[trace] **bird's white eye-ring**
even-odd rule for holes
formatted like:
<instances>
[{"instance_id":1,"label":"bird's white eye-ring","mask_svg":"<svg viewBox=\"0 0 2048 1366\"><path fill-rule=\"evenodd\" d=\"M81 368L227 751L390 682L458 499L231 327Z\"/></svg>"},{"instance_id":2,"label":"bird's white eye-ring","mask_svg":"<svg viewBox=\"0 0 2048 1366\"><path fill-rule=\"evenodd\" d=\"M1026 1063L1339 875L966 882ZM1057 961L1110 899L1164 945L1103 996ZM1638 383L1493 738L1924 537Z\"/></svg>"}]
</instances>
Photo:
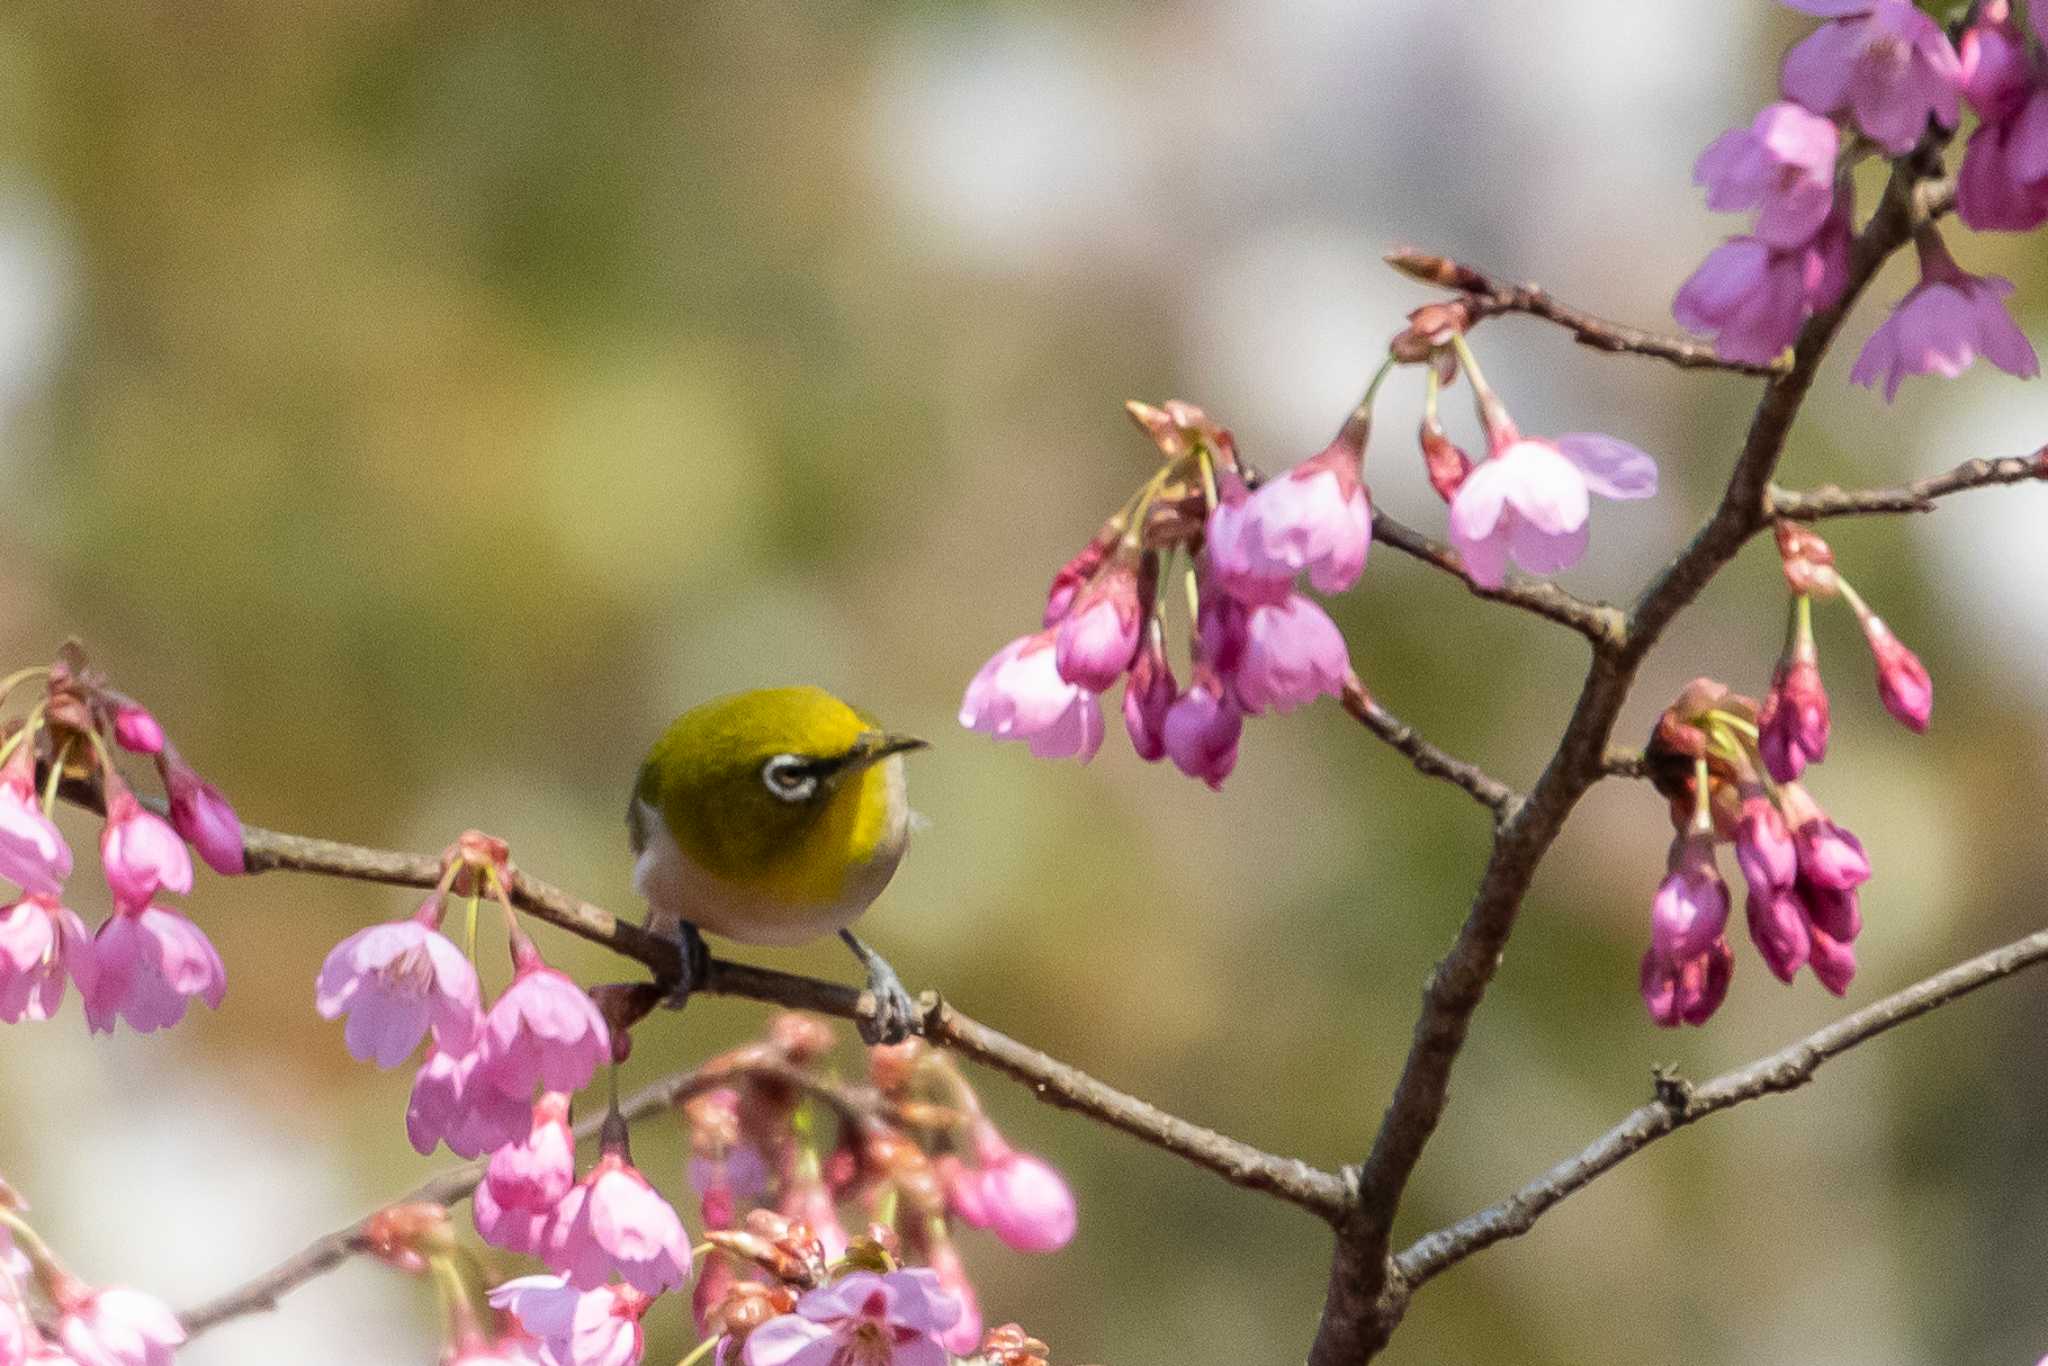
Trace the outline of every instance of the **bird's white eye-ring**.
<instances>
[{"instance_id":1,"label":"bird's white eye-ring","mask_svg":"<svg viewBox=\"0 0 2048 1366\"><path fill-rule=\"evenodd\" d=\"M765 785L774 796L786 802L795 803L807 801L816 794L819 779L802 757L788 754L778 754L767 760L762 769L762 778Z\"/></svg>"}]
</instances>

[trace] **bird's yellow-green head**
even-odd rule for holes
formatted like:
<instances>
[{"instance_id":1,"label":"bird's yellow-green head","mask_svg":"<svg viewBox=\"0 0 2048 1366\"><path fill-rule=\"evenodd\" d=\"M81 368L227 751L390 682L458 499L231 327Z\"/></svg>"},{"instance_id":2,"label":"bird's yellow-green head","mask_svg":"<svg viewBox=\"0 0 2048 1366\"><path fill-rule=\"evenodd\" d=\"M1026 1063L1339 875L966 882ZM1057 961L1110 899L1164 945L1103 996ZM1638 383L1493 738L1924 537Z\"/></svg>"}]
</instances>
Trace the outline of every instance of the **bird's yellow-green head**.
<instances>
[{"instance_id":1,"label":"bird's yellow-green head","mask_svg":"<svg viewBox=\"0 0 2048 1366\"><path fill-rule=\"evenodd\" d=\"M675 914L736 938L757 939L745 930L770 927L725 926L697 874L746 896L728 914L739 919L845 902L861 893L861 871L885 855L892 870L907 820L900 766L887 761L925 742L892 733L832 695L816 687L788 687L739 693L706 702L679 716L651 750L637 777L629 818L636 850L646 856L656 834L645 823L656 814L690 867L689 905L674 908ZM859 900L862 907L881 889L878 883Z\"/></svg>"}]
</instances>

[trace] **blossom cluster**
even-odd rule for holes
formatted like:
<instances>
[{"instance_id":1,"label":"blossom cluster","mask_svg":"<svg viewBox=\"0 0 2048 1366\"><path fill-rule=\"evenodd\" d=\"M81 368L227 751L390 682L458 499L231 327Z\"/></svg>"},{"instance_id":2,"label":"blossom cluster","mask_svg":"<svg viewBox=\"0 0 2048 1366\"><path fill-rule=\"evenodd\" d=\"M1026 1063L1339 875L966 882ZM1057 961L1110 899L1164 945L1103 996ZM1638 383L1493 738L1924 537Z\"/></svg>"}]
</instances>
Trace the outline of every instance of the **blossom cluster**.
<instances>
[{"instance_id":1,"label":"blossom cluster","mask_svg":"<svg viewBox=\"0 0 2048 1366\"><path fill-rule=\"evenodd\" d=\"M1718 246L1677 292L1673 314L1688 329L1715 336L1718 352L1732 360L1767 366L1795 341L1807 317L1838 304L1847 286L1854 207L1850 173L1862 155L1905 156L1919 147L1930 125L1954 131L1965 99L1980 117L1965 149L1957 190L1958 215L1974 230L2025 231L2048 221L2048 67L2039 45L2048 39L2039 3L2034 10L2035 42L2020 29L2006 0L1982 3L1958 42L1909 0L1785 0L1827 22L1787 52L1780 81L1784 99L1714 141L1697 160L1693 172L1714 211L1756 211L1751 231ZM1957 375L1979 357L2023 379L2039 373L2038 357L2003 305L2013 286L2002 277L1973 275L1955 263L1933 223L1913 226L1921 278L1867 341L1851 370L1853 383L1884 386L1888 401L1909 374Z\"/></svg>"},{"instance_id":2,"label":"blossom cluster","mask_svg":"<svg viewBox=\"0 0 2048 1366\"><path fill-rule=\"evenodd\" d=\"M124 1285L90 1286L67 1269L26 1219L26 1204L0 1180L0 1366L167 1366L187 1334L172 1312L156 1297Z\"/></svg>"},{"instance_id":3,"label":"blossom cluster","mask_svg":"<svg viewBox=\"0 0 2048 1366\"><path fill-rule=\"evenodd\" d=\"M67 645L52 666L22 670L0 682L0 702L26 683L41 681L43 693L24 716L0 729L0 877L21 887L21 897L0 910L0 1022L51 1019L69 986L77 987L90 1030L110 1033L123 1020L142 1033L177 1024L195 997L217 1008L226 992L224 964L204 932L165 897L191 893L193 881L192 849L216 871L230 876L245 871L241 825L228 801L187 764L150 711L110 686L74 645ZM67 782L96 793L105 811L98 846L113 912L93 932L65 902L74 855L52 817L59 787ZM117 749L151 758L165 787L167 819L144 806L113 761Z\"/></svg>"},{"instance_id":4,"label":"blossom cluster","mask_svg":"<svg viewBox=\"0 0 2048 1366\"><path fill-rule=\"evenodd\" d=\"M1642 961L1640 989L1651 1016L1659 1025L1700 1024L1712 1015L1726 993L1734 961L1724 935L1731 897L1714 859L1717 843L1731 843L1747 889L1746 920L1752 941L1774 975L1789 983L1803 965L1837 996L1845 992L1857 968L1853 944L1861 928L1860 889L1872 872L1867 855L1855 835L1831 819L1799 780L1827 754L1831 716L1810 623L1814 598L1844 598L1855 609L1876 664L1878 695L1889 713L1915 732L1925 731L1932 713L1932 684L1922 664L1836 571L1831 550L1811 530L1781 522L1777 538L1793 601L1786 645L1761 705L1709 680L1696 680L1660 718L1647 751L1648 769L1672 802L1674 837L1665 878L1652 902L1651 941Z\"/></svg>"}]
</instances>

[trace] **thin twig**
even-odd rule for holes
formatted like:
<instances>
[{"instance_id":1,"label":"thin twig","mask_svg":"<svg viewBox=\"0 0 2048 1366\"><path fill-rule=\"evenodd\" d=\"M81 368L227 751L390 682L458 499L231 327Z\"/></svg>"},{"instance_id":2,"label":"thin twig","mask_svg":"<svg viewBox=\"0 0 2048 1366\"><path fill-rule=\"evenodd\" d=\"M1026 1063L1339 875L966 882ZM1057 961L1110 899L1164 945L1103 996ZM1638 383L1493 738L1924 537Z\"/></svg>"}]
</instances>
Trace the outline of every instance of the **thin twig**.
<instances>
[{"instance_id":1,"label":"thin twig","mask_svg":"<svg viewBox=\"0 0 2048 1366\"><path fill-rule=\"evenodd\" d=\"M1658 333L1601 318L1560 301L1535 284L1511 282L1448 258L1403 248L1389 252L1384 259L1395 268L1422 282L1457 290L1466 297L1469 325L1506 313L1528 314L1566 328L1578 342L1595 349L1660 359L1685 369L1709 369L1762 377L1783 372L1790 367L1783 361L1761 366L1722 357L1711 344Z\"/></svg>"},{"instance_id":2,"label":"thin twig","mask_svg":"<svg viewBox=\"0 0 2048 1366\"><path fill-rule=\"evenodd\" d=\"M1718 1111L1806 1084L1824 1062L1890 1029L2048 959L2048 929L1952 967L1843 1018L1769 1056L1693 1087L1661 1080L1658 1098L1632 1112L1594 1143L1497 1204L1421 1238L1394 1259L1399 1276L1412 1289L1456 1263L1497 1242L1525 1233L1551 1207L1659 1138Z\"/></svg>"},{"instance_id":3,"label":"thin twig","mask_svg":"<svg viewBox=\"0 0 2048 1366\"><path fill-rule=\"evenodd\" d=\"M1618 640L1625 619L1621 610L1607 604L1587 602L1549 582L1513 576L1501 589L1484 588L1469 578L1456 551L1409 527L1376 506L1373 513L1372 538L1458 579L1473 595L1486 600L1505 603L1561 624L1586 637L1597 648L1607 648Z\"/></svg>"},{"instance_id":4,"label":"thin twig","mask_svg":"<svg viewBox=\"0 0 2048 1366\"><path fill-rule=\"evenodd\" d=\"M1421 736L1417 730L1383 708L1355 678L1347 683L1342 699L1345 710L1380 739L1408 758L1413 766L1424 775L1453 783L1493 812L1498 822L1507 820L1521 798L1511 787L1469 762L1455 758Z\"/></svg>"},{"instance_id":5,"label":"thin twig","mask_svg":"<svg viewBox=\"0 0 2048 1366\"><path fill-rule=\"evenodd\" d=\"M1768 515L1802 521L1862 515L1932 512L1939 498L1955 493L1992 486L2048 480L2048 445L2028 456L1968 460L1950 470L1895 487L1846 491L1832 484L1806 492L1770 489Z\"/></svg>"}]
</instances>

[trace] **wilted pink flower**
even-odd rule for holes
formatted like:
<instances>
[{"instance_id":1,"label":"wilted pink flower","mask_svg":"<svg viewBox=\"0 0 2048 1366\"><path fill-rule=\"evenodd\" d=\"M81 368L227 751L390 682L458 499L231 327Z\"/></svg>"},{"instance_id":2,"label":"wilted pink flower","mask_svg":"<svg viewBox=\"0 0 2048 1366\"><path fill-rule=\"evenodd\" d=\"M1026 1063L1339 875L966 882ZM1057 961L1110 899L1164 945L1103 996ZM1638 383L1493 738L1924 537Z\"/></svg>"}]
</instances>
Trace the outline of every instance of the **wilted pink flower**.
<instances>
[{"instance_id":1,"label":"wilted pink flower","mask_svg":"<svg viewBox=\"0 0 2048 1366\"><path fill-rule=\"evenodd\" d=\"M72 855L60 832L42 809L35 787L34 770L29 741L21 740L0 773L0 877L18 884L27 892L52 896L60 894L72 867Z\"/></svg>"},{"instance_id":2,"label":"wilted pink flower","mask_svg":"<svg viewBox=\"0 0 2048 1366\"><path fill-rule=\"evenodd\" d=\"M533 1106L532 1128L524 1141L506 1145L493 1152L483 1184L501 1205L533 1210L553 1209L574 1185L573 1136L569 1123L570 1097L563 1092L545 1091Z\"/></svg>"},{"instance_id":3,"label":"wilted pink flower","mask_svg":"<svg viewBox=\"0 0 2048 1366\"><path fill-rule=\"evenodd\" d=\"M542 1340L545 1359L553 1366L636 1366L644 1347L640 1320L653 1300L629 1286L610 1285L580 1292L559 1276L536 1275L516 1278L489 1291L490 1304L512 1314L524 1330Z\"/></svg>"},{"instance_id":4,"label":"wilted pink flower","mask_svg":"<svg viewBox=\"0 0 2048 1366\"><path fill-rule=\"evenodd\" d=\"M1060 678L1092 693L1104 692L1123 674L1136 654L1143 625L1149 608L1149 593L1141 591L1140 572L1129 556L1120 555L1110 560L1079 594L1056 630L1054 660Z\"/></svg>"},{"instance_id":5,"label":"wilted pink flower","mask_svg":"<svg viewBox=\"0 0 2048 1366\"><path fill-rule=\"evenodd\" d=\"M1808 764L1824 759L1830 731L1829 703L1810 640L1798 645L1791 654L1780 659L1758 715L1758 749L1772 778L1781 783L1797 779Z\"/></svg>"},{"instance_id":6,"label":"wilted pink flower","mask_svg":"<svg viewBox=\"0 0 2048 1366\"><path fill-rule=\"evenodd\" d=\"M1423 455L1426 475L1432 487L1446 503L1452 501L1474 464L1464 450L1452 442L1434 413L1425 411L1419 430L1419 443Z\"/></svg>"},{"instance_id":7,"label":"wilted pink flower","mask_svg":"<svg viewBox=\"0 0 2048 1366\"><path fill-rule=\"evenodd\" d=\"M190 998L197 997L216 1010L225 995L225 970L217 951L202 930L182 913L153 905L121 905L97 931L92 951L92 982L79 982L91 1031L111 1033L117 1019L125 1019L132 1029L145 1033L177 1024L184 1017Z\"/></svg>"},{"instance_id":8,"label":"wilted pink flower","mask_svg":"<svg viewBox=\"0 0 2048 1366\"><path fill-rule=\"evenodd\" d=\"M1851 382L1872 387L1882 378L1887 402L1894 397L1904 377L1914 374L1935 374L1954 379L1979 356L2018 378L2031 378L2039 373L2039 361L2030 343L2006 311L2002 300L2014 287L2002 277L1972 275L1958 267L1931 229L1917 236L1922 282L1909 291L1866 343L1851 370Z\"/></svg>"},{"instance_id":9,"label":"wilted pink flower","mask_svg":"<svg viewBox=\"0 0 2048 1366\"><path fill-rule=\"evenodd\" d=\"M347 1015L345 1038L351 1056L388 1068L398 1065L415 1051L431 1026L440 1048L459 1054L472 1046L481 1020L478 978L465 953L437 931L439 898L430 900L414 918L374 925L345 938L327 956L316 984L316 1009L328 1021Z\"/></svg>"},{"instance_id":10,"label":"wilted pink flower","mask_svg":"<svg viewBox=\"0 0 2048 1366\"><path fill-rule=\"evenodd\" d=\"M1296 576L1306 572L1313 587L1324 593L1341 592L1356 583L1366 562L1371 539L1371 508L1360 470L1369 418L1361 411L1353 413L1331 444L1293 468L1270 479L1246 497L1225 497L1210 514L1206 537L1211 572L1216 582L1246 602L1276 602L1290 594Z\"/></svg>"},{"instance_id":11,"label":"wilted pink flower","mask_svg":"<svg viewBox=\"0 0 2048 1366\"><path fill-rule=\"evenodd\" d=\"M166 741L162 726L148 710L133 702L124 700L115 706L112 732L118 745L132 752L153 755L161 752Z\"/></svg>"},{"instance_id":12,"label":"wilted pink flower","mask_svg":"<svg viewBox=\"0 0 2048 1366\"><path fill-rule=\"evenodd\" d=\"M1784 101L1762 109L1748 128L1729 130L1714 141L1698 158L1692 171L1695 182L1705 187L1708 207L1716 211L1738 211L1761 207L1754 235L1775 249L1802 248L1817 235L1834 207L1834 176L1839 138L1834 122Z\"/></svg>"},{"instance_id":13,"label":"wilted pink flower","mask_svg":"<svg viewBox=\"0 0 2048 1366\"><path fill-rule=\"evenodd\" d=\"M109 781L107 819L100 838L103 868L117 907L144 907L161 891L185 894L192 888L192 866L184 843L167 822L142 808L130 790L116 778Z\"/></svg>"},{"instance_id":14,"label":"wilted pink flower","mask_svg":"<svg viewBox=\"0 0 2048 1366\"><path fill-rule=\"evenodd\" d=\"M1588 540L1589 492L1613 499L1646 499L1657 491L1657 467L1651 458L1633 446L1605 435L1572 433L1550 440L1521 437L1509 430L1497 434L1491 457L1476 464L1449 507L1450 533L1471 579L1482 587L1497 588L1503 584L1510 554L1518 565L1531 573L1550 574L1572 566L1583 556Z\"/></svg>"},{"instance_id":15,"label":"wilted pink flower","mask_svg":"<svg viewBox=\"0 0 2048 1366\"><path fill-rule=\"evenodd\" d=\"M2025 40L2007 14L1981 21L1963 34L1960 52L1964 92L1982 119L1968 141L1957 180L1957 210L1964 223L1975 230L2026 231L2048 220L2048 76L2026 53Z\"/></svg>"},{"instance_id":16,"label":"wilted pink flower","mask_svg":"<svg viewBox=\"0 0 2048 1366\"><path fill-rule=\"evenodd\" d=\"M1866 614L1861 618L1865 636L1876 663L1878 687L1884 706L1900 722L1917 733L1924 733L1930 721L1933 693L1931 677L1914 652L1900 642L1880 618Z\"/></svg>"},{"instance_id":17,"label":"wilted pink flower","mask_svg":"<svg viewBox=\"0 0 2048 1366\"><path fill-rule=\"evenodd\" d=\"M803 1295L795 1312L772 1319L749 1333L744 1350L745 1366L946 1366L948 1355L937 1338L960 1319L961 1305L941 1288L936 1272L924 1267L885 1273L855 1272Z\"/></svg>"},{"instance_id":18,"label":"wilted pink flower","mask_svg":"<svg viewBox=\"0 0 2048 1366\"><path fill-rule=\"evenodd\" d=\"M1318 605L1299 594L1291 594L1282 603L1257 605L1248 611L1244 652L1230 679L1237 701L1246 712L1256 715L1270 708L1284 713L1324 695L1340 696L1352 672L1342 633Z\"/></svg>"},{"instance_id":19,"label":"wilted pink flower","mask_svg":"<svg viewBox=\"0 0 2048 1366\"><path fill-rule=\"evenodd\" d=\"M1056 1170L1037 1157L1014 1150L988 1125L977 1133L977 1155L980 1163L978 1212L984 1220L974 1226L989 1227L1005 1244L1021 1252L1051 1252L1071 1241L1078 1221L1073 1193Z\"/></svg>"},{"instance_id":20,"label":"wilted pink flower","mask_svg":"<svg viewBox=\"0 0 2048 1366\"><path fill-rule=\"evenodd\" d=\"M477 1076L524 1103L537 1088L572 1093L586 1085L598 1066L611 1060L611 1040L605 1020L588 993L560 971L547 966L530 943L522 939L515 948L515 977L487 1013L479 1049L484 1057Z\"/></svg>"},{"instance_id":21,"label":"wilted pink flower","mask_svg":"<svg viewBox=\"0 0 2048 1366\"><path fill-rule=\"evenodd\" d=\"M641 1173L619 1152L605 1152L588 1175L564 1196L549 1232L543 1259L580 1289L596 1289L617 1276L650 1296L681 1286L688 1278L692 1259L690 1240L672 1206L654 1190Z\"/></svg>"},{"instance_id":22,"label":"wilted pink flower","mask_svg":"<svg viewBox=\"0 0 2048 1366\"><path fill-rule=\"evenodd\" d=\"M1092 758L1101 745L1104 727L1097 695L1066 681L1057 670L1054 631L1050 629L1013 640L982 666L968 686L959 714L960 725L1000 740L1026 740L1033 755L1046 758Z\"/></svg>"},{"instance_id":23,"label":"wilted pink flower","mask_svg":"<svg viewBox=\"0 0 2048 1366\"><path fill-rule=\"evenodd\" d=\"M169 798L169 816L172 827L198 851L204 861L216 872L228 876L242 875L246 870L244 840L241 822L233 807L214 786L205 781L171 752L162 770Z\"/></svg>"},{"instance_id":24,"label":"wilted pink flower","mask_svg":"<svg viewBox=\"0 0 2048 1366\"><path fill-rule=\"evenodd\" d=\"M1167 754L1181 771L1218 790L1235 765L1242 728L1242 711L1208 665L1197 664L1190 687L1168 708L1162 733Z\"/></svg>"},{"instance_id":25,"label":"wilted pink flower","mask_svg":"<svg viewBox=\"0 0 2048 1366\"><path fill-rule=\"evenodd\" d=\"M0 1022L49 1019L62 1000L67 978L79 984L81 996L88 996L95 980L92 938L80 918L49 895L32 893L0 913Z\"/></svg>"},{"instance_id":26,"label":"wilted pink flower","mask_svg":"<svg viewBox=\"0 0 2048 1366\"><path fill-rule=\"evenodd\" d=\"M1674 841L1669 860L1669 872L1653 900L1651 950L1661 961L1674 964L1697 958L1722 937L1729 911L1729 892L1715 863L1713 834L1709 831L1688 834Z\"/></svg>"},{"instance_id":27,"label":"wilted pink flower","mask_svg":"<svg viewBox=\"0 0 2048 1366\"><path fill-rule=\"evenodd\" d=\"M1122 712L1134 752L1147 762L1155 762L1165 756L1164 726L1166 716L1178 691L1178 685L1164 653L1162 638L1156 624L1150 626L1126 680L1122 703Z\"/></svg>"},{"instance_id":28,"label":"wilted pink flower","mask_svg":"<svg viewBox=\"0 0 2048 1366\"><path fill-rule=\"evenodd\" d=\"M57 1325L57 1335L66 1353L80 1366L171 1366L174 1350L185 1341L186 1333L169 1309L154 1297L127 1287L114 1286L88 1292L82 1298L66 1305Z\"/></svg>"},{"instance_id":29,"label":"wilted pink flower","mask_svg":"<svg viewBox=\"0 0 2048 1366\"><path fill-rule=\"evenodd\" d=\"M1863 132L1897 156L1917 145L1931 117L1950 129L1958 123L1961 70L1957 54L1939 25L1907 0L1785 0L1793 8L1832 20L1794 47L1785 58L1782 81L1785 94L1819 115L1851 110Z\"/></svg>"},{"instance_id":30,"label":"wilted pink flower","mask_svg":"<svg viewBox=\"0 0 2048 1366\"><path fill-rule=\"evenodd\" d=\"M1663 1027L1704 1024L1725 998L1732 972L1732 953L1722 938L1691 959L1676 963L1659 955L1654 946L1645 952L1640 973L1640 991L1653 1021Z\"/></svg>"},{"instance_id":31,"label":"wilted pink flower","mask_svg":"<svg viewBox=\"0 0 2048 1366\"><path fill-rule=\"evenodd\" d=\"M1838 301L1846 283L1849 234L1846 211L1838 208L1810 242L1790 248L1776 248L1754 236L1732 237L1713 251L1679 290L1672 306L1675 319L1688 330L1715 337L1717 352L1729 359L1757 365L1770 364L1796 340L1807 316Z\"/></svg>"},{"instance_id":32,"label":"wilted pink flower","mask_svg":"<svg viewBox=\"0 0 2048 1366\"><path fill-rule=\"evenodd\" d=\"M473 1158L523 1140L530 1133L531 1113L527 1097L509 1094L479 1074L486 1060L479 1048L461 1054L445 1052L432 1045L414 1083L405 1117L408 1136L418 1153L430 1154L441 1141L459 1156Z\"/></svg>"}]
</instances>

